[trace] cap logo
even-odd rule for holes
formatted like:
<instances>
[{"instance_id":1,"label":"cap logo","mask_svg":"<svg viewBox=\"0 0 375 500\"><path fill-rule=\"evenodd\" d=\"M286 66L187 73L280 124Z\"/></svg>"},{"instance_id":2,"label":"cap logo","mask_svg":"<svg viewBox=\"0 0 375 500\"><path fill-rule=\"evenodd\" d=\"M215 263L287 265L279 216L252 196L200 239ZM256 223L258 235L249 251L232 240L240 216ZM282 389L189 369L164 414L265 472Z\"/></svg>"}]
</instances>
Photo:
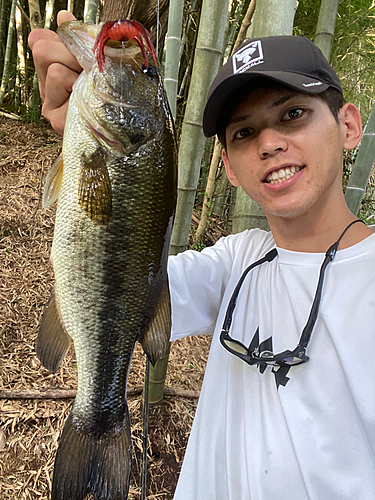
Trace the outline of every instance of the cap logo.
<instances>
[{"instance_id":1,"label":"cap logo","mask_svg":"<svg viewBox=\"0 0 375 500\"><path fill-rule=\"evenodd\" d=\"M304 83L303 84L304 87L309 87L322 85L322 82L320 81L316 81L318 82Z\"/></svg>"},{"instance_id":2,"label":"cap logo","mask_svg":"<svg viewBox=\"0 0 375 500\"><path fill-rule=\"evenodd\" d=\"M233 56L232 60L233 62L233 70L234 74L241 73L246 71L253 66L264 62L262 46L261 41L257 40L258 41L253 41L244 46L241 50L237 51Z\"/></svg>"}]
</instances>

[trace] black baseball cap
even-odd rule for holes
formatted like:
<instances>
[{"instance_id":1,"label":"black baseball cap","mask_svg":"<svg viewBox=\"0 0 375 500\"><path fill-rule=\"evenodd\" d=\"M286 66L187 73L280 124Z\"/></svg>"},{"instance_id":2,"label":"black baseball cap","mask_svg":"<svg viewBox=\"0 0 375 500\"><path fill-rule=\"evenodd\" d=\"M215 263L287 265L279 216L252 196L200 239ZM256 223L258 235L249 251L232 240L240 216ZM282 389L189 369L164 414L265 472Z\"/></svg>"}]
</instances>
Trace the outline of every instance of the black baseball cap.
<instances>
[{"instance_id":1,"label":"black baseball cap","mask_svg":"<svg viewBox=\"0 0 375 500\"><path fill-rule=\"evenodd\" d=\"M331 87L342 93L340 82L338 77L323 55L319 48L309 39L299 36L272 36L246 40L221 68L210 88L203 118L203 130L206 137L210 137L218 133L221 115L226 102L242 87L248 84L251 91L251 81L260 77L268 78L302 93L315 94L321 93Z\"/></svg>"}]
</instances>

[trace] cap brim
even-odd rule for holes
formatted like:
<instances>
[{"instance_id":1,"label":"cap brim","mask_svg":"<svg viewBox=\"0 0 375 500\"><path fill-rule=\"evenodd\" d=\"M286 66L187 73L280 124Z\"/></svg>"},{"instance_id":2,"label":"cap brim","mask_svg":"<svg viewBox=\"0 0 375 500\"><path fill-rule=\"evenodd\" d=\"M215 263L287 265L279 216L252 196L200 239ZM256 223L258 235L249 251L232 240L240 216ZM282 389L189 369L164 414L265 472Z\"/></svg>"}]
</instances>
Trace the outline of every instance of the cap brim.
<instances>
[{"instance_id":1,"label":"cap brim","mask_svg":"<svg viewBox=\"0 0 375 500\"><path fill-rule=\"evenodd\" d=\"M219 120L226 102L230 99L232 95L247 83L260 77L270 79L287 86L302 93L315 94L321 93L329 88L328 84L316 79L301 74L277 71L251 71L251 73L247 73L231 75L220 83L209 96L206 105L203 116L203 130L206 137L210 137L218 133L219 128L218 126ZM249 85L249 92L252 90Z\"/></svg>"}]
</instances>

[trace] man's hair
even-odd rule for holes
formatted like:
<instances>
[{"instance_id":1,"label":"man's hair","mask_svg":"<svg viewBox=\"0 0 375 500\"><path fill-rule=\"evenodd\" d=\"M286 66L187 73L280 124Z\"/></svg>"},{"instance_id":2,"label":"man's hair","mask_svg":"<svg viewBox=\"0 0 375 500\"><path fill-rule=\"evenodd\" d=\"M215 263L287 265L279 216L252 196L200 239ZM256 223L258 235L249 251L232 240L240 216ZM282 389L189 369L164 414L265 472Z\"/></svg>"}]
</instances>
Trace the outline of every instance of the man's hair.
<instances>
[{"instance_id":1,"label":"man's hair","mask_svg":"<svg viewBox=\"0 0 375 500\"><path fill-rule=\"evenodd\" d=\"M255 85L252 87L250 93L247 85L244 85L235 95L230 97L226 103L225 108L221 114L220 119L220 126L217 134L220 141L224 148L226 148L226 141L225 132L231 116L236 107L249 95L260 88L285 88L293 94L297 95L302 93L298 91L274 81L270 79L259 78ZM338 115L341 108L345 103L345 100L341 92L336 89L330 87L321 93L317 94L306 93L305 95L321 99L326 103L335 119L336 122L339 123Z\"/></svg>"}]
</instances>

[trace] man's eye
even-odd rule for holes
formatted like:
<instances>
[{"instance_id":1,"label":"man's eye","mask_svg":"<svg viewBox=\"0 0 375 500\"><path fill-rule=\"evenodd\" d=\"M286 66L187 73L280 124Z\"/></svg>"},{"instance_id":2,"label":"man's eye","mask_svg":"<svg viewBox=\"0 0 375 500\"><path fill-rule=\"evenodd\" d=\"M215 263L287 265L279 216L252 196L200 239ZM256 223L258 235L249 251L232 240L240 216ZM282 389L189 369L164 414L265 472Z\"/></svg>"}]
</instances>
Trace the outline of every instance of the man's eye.
<instances>
[{"instance_id":1,"label":"man's eye","mask_svg":"<svg viewBox=\"0 0 375 500\"><path fill-rule=\"evenodd\" d=\"M233 137L234 140L239 139L243 139L248 137L252 134L251 133L250 129L246 128L243 128L236 132Z\"/></svg>"},{"instance_id":2,"label":"man's eye","mask_svg":"<svg viewBox=\"0 0 375 500\"><path fill-rule=\"evenodd\" d=\"M289 110L283 115L282 120L283 121L288 121L293 120L300 117L304 112L304 110L299 108L296 108L294 109Z\"/></svg>"}]
</instances>

